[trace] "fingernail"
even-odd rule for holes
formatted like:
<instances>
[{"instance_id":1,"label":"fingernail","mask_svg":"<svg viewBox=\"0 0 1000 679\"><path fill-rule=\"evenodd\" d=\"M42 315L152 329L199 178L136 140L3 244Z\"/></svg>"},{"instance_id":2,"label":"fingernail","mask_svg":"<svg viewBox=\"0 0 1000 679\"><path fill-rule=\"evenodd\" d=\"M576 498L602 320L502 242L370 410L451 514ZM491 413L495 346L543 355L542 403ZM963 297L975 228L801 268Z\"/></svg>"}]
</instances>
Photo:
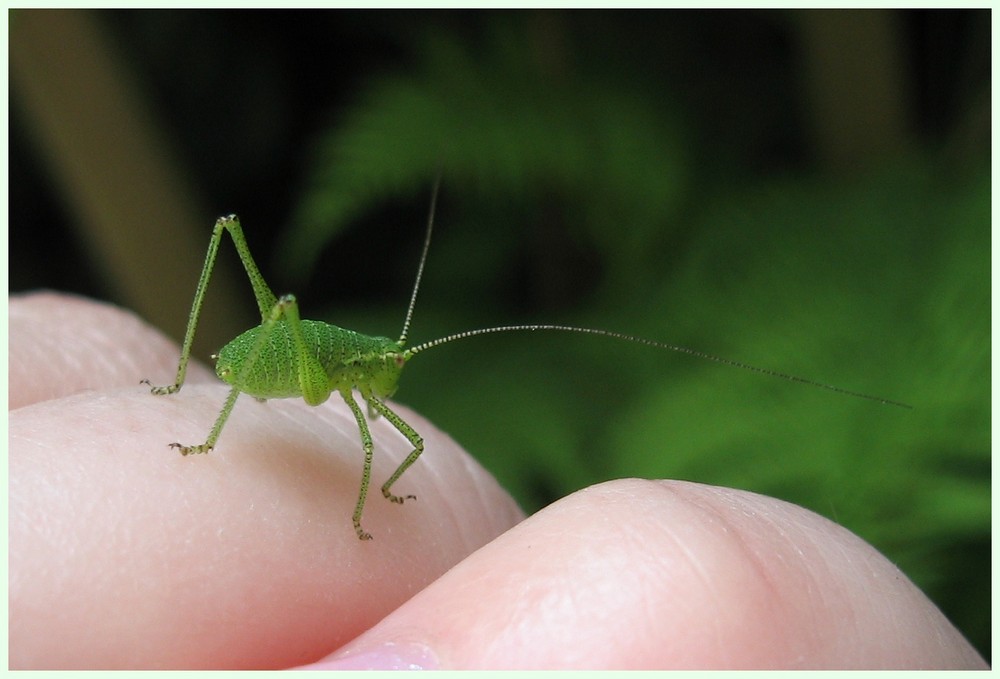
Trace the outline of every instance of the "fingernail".
<instances>
[{"instance_id":1,"label":"fingernail","mask_svg":"<svg viewBox=\"0 0 1000 679\"><path fill-rule=\"evenodd\" d=\"M316 663L295 668L299 670L410 670L433 669L437 667L436 659L426 646L414 644L402 645L390 643L370 649L351 652L331 658L322 660Z\"/></svg>"}]
</instances>

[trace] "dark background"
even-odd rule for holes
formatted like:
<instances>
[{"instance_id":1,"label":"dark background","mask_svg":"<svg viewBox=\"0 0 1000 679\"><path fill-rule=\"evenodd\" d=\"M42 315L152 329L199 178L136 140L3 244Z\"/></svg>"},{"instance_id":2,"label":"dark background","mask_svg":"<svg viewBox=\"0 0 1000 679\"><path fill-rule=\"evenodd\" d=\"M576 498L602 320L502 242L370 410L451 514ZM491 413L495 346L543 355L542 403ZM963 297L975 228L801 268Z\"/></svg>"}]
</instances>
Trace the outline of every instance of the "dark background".
<instances>
[{"instance_id":1,"label":"dark background","mask_svg":"<svg viewBox=\"0 0 1000 679\"><path fill-rule=\"evenodd\" d=\"M635 345L573 335L510 335L475 339L427 352L409 366L397 398L429 416L492 470L528 511L599 480L627 476L682 478L755 490L802 504L843 524L879 548L923 588L989 659L990 655L990 31L990 11L75 11L20 10L10 14L10 291L50 287L120 303L180 339L214 218L238 210L257 260L276 293L295 291L306 315L372 334L397 336L414 276L433 178L443 176L436 231L411 334L414 343L468 328L510 323L557 322L612 329L681 345L912 404L909 411ZM225 242L195 347L202 359L256 320L252 292Z\"/></svg>"}]
</instances>

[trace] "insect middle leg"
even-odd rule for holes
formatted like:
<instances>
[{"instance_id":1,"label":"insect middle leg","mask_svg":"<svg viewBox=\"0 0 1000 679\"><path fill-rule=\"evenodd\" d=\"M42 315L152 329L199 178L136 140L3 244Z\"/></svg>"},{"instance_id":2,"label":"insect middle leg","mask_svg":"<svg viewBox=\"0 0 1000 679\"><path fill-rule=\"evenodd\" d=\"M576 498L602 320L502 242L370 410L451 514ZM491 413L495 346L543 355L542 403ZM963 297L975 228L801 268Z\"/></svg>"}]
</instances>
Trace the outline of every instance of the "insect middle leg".
<instances>
[{"instance_id":1,"label":"insect middle leg","mask_svg":"<svg viewBox=\"0 0 1000 679\"><path fill-rule=\"evenodd\" d=\"M359 538L363 540L369 540L373 537L361 527L361 519L370 484L373 455L373 441L367 421L352 392L342 392L342 396L352 411L358 425L364 454L364 459L361 486L352 519ZM388 491L392 485L416 460L423 451L424 445L422 437L400 417L382 402L370 397L367 401L369 411L373 410L387 419L404 435L415 448L381 488L384 497L395 503L401 504L407 499L416 499L415 495L397 496Z\"/></svg>"},{"instance_id":2,"label":"insect middle leg","mask_svg":"<svg viewBox=\"0 0 1000 679\"><path fill-rule=\"evenodd\" d=\"M371 477L371 468L373 456L373 442L367 422L363 413L355 400L352 392L341 392L344 399L353 412L359 429L364 455L362 479L358 497L352 518L355 529L360 540L372 540L372 535L361 528L361 518L366 500Z\"/></svg>"}]
</instances>

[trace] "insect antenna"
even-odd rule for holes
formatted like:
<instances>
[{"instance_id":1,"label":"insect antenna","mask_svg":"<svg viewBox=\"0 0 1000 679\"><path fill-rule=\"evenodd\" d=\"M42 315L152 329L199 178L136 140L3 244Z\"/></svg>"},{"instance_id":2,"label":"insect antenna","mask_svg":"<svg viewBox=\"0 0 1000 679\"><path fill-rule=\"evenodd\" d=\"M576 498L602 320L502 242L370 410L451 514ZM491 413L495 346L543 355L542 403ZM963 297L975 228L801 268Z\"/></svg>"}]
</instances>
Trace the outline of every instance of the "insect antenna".
<instances>
[{"instance_id":1,"label":"insect antenna","mask_svg":"<svg viewBox=\"0 0 1000 679\"><path fill-rule=\"evenodd\" d=\"M571 332L601 336L632 342L652 347L681 353L764 375L823 389L845 395L877 402L882 404L911 409L912 405L843 388L781 372L748 364L680 346L666 344L644 338L611 331L571 326L544 324L510 325L464 331L426 342L405 350L404 356L407 360L411 357L428 349L459 340L482 335L505 332L526 331L556 331Z\"/></svg>"},{"instance_id":2,"label":"insect antenna","mask_svg":"<svg viewBox=\"0 0 1000 679\"><path fill-rule=\"evenodd\" d=\"M405 345L414 308L421 281L425 263L428 253L431 240L432 230L441 178L439 173L434 183L428 217L426 232L414 285L398 343L401 345Z\"/></svg>"}]
</instances>

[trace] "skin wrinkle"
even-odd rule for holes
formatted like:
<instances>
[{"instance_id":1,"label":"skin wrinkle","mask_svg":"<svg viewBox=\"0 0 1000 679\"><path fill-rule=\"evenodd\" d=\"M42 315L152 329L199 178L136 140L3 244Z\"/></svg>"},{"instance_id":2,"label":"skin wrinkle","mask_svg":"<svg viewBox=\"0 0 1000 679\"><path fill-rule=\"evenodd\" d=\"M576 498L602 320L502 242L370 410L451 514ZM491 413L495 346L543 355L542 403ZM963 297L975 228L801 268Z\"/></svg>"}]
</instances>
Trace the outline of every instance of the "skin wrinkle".
<instances>
[{"instance_id":1,"label":"skin wrinkle","mask_svg":"<svg viewBox=\"0 0 1000 679\"><path fill-rule=\"evenodd\" d=\"M238 413L234 410L232 420L224 431L216 450L208 454L215 455L226 445L227 433L233 438L238 435L235 430L248 427L266 427L251 443L242 449L248 459L239 464L259 464L264 477L261 482L282 486L296 487L302 496L321 500L326 488L332 492L339 486L333 483L340 477L335 470L341 467L355 467L356 461L348 454L341 455L337 452L354 447L356 425L352 418L349 425L344 423L342 415L324 404L315 408L308 408L295 401L277 400L266 403L257 403L248 398L247 408ZM287 454L274 457L271 448L280 444L295 450L294 456ZM330 477L330 483L316 483L303 486L301 479ZM255 408L268 409L267 417L251 411ZM287 431L298 431L294 440L288 440ZM252 422L243 421L252 417ZM233 432L226 431L231 427Z\"/></svg>"},{"instance_id":2,"label":"skin wrinkle","mask_svg":"<svg viewBox=\"0 0 1000 679\"><path fill-rule=\"evenodd\" d=\"M471 457L461 460L464 474L474 480L468 486L474 495L475 499L471 506L482 507L484 512L490 511L489 505L483 484L481 483L480 478L474 471L472 467L473 463ZM465 523L459 520L464 512L456 499L449 494L447 498L449 510L448 515L453 526L458 529L462 537L463 544L471 546L472 542L471 537ZM445 487L444 483L439 483L435 487ZM522 516L517 519L521 520Z\"/></svg>"},{"instance_id":3,"label":"skin wrinkle","mask_svg":"<svg viewBox=\"0 0 1000 679\"><path fill-rule=\"evenodd\" d=\"M814 532L808 525L804 526L795 512L785 512L780 518L769 513L759 513L744 505L733 516L746 518L746 525L734 524L710 504L706 506L700 497L686 495L687 499L714 518L714 522L725 527L724 531L738 550L736 561L749 567L754 589L762 587L759 603L770 609L772 617L794 621L803 616L814 620L825 612L828 616L832 610L853 617L853 609L842 604L837 606L825 595L815 572L808 567L809 563L796 539L801 534ZM812 637L802 638L799 631L808 628L797 623L794 632L783 637L782 642L787 645L788 662L794 666L804 657L815 656L817 645L821 648L831 645L829 640ZM747 532L748 528L776 546L765 554L751 546L755 542ZM785 530L779 518L791 520L792 531ZM718 494L709 490L714 502L719 499ZM834 574L829 581L836 583L841 582ZM822 545L810 540L822 553ZM768 635L762 635L760 641L767 641ZM790 580L788 576L795 576L800 580ZM804 590L806 597L797 596ZM725 628L720 632L725 638ZM777 537L780 541L775 541L771 536ZM731 502L724 503L733 508Z\"/></svg>"},{"instance_id":4,"label":"skin wrinkle","mask_svg":"<svg viewBox=\"0 0 1000 679\"><path fill-rule=\"evenodd\" d=\"M843 622L845 615L854 621L854 612L852 607L837 603L844 601L846 596L830 595L820 583L824 581L811 566L801 543L803 539L808 540L809 551L822 553L825 549L823 543L814 539L815 531L800 522L794 512L783 512L783 518L789 521L784 524L772 515L758 515L758 520L774 535L782 541L779 548L774 551L774 556L782 566L782 575L797 575L801 580L789 581L796 585L794 590L777 585L770 569L755 554L754 563L773 591L778 592L784 609L794 605L792 613L806 620L819 620L833 616ZM815 655L816 649L830 646L832 640L811 635L795 644L801 651L791 657L792 665L800 663L802 657L810 654ZM825 581L836 585L839 594L839 579L832 573ZM817 567L829 571L827 565L831 560L816 560ZM800 630L818 629L816 625L803 624L798 625ZM792 531L786 529L785 525L792 526Z\"/></svg>"},{"instance_id":5,"label":"skin wrinkle","mask_svg":"<svg viewBox=\"0 0 1000 679\"><path fill-rule=\"evenodd\" d=\"M623 627L615 622L624 610L638 617L656 618L651 609L660 598L658 591L651 591L658 581L645 578L651 567L650 559L630 562L622 556L633 551L627 547L620 549L612 543L604 542L599 553L584 553L579 560L578 566L584 567L583 588L572 591L578 595L573 602L576 610L585 614L576 616L574 620L586 619L585 611L602 610L594 606L594 601L612 601L605 616L606 621L603 625L610 633L609 643L626 647L636 642L633 634L623 634ZM623 597L619 579L628 578L645 584L640 588L625 588L629 596ZM603 577L602 573L609 570L618 574L618 578ZM590 621L601 624L599 620L591 612ZM627 530L626 535L632 534Z\"/></svg>"},{"instance_id":6,"label":"skin wrinkle","mask_svg":"<svg viewBox=\"0 0 1000 679\"><path fill-rule=\"evenodd\" d=\"M45 515L33 519L33 509L24 503L9 503L11 525L22 529L26 528L31 534L23 537L27 543L40 538L39 551L49 554L67 553L74 549L74 545L67 540L64 544L60 533L52 528L56 525ZM19 590L29 587L35 578L52 583L61 583L65 578L65 570L60 568L57 560L52 558L41 559L33 572L26 577L24 572L18 569L11 569L9 589ZM54 480L50 481L49 475L41 474L34 492L37 503L49 507L56 505L48 497L58 497L60 503L64 502L65 494ZM32 485L31 481L16 473L20 460L11 460L11 485L9 490L13 496L18 494L20 484ZM10 439L29 441L18 446L19 450L29 450L35 444L28 438L12 433ZM15 559L18 534L15 530L12 536L11 554ZM46 497L39 497L38 488L44 489Z\"/></svg>"},{"instance_id":7,"label":"skin wrinkle","mask_svg":"<svg viewBox=\"0 0 1000 679\"><path fill-rule=\"evenodd\" d=\"M869 567L860 573L851 551L838 533L832 541L829 535L818 535L816 531L799 524L802 537L809 540L814 552L829 555L828 558L804 561L801 571L821 582L825 580L829 584L826 588L818 587L817 591L821 607L816 611L835 618L839 624L834 629L838 634L822 640L831 654L838 654L838 649L864 643L864 634L857 616L857 606L853 605L855 596L843 585L853 580L868 581L877 571ZM878 597L865 588L864 596L874 604ZM832 563L845 565L838 573L830 568ZM850 570L857 572L860 577L850 578Z\"/></svg>"},{"instance_id":8,"label":"skin wrinkle","mask_svg":"<svg viewBox=\"0 0 1000 679\"><path fill-rule=\"evenodd\" d=\"M265 419L267 429L248 446L243 446L244 459L237 461L240 465L258 467L255 483L260 486L262 493L269 487L295 488L294 493L268 494L269 505L261 508L261 520L278 521L286 512L300 515L303 520L314 517L324 525L332 519L319 510L325 503L329 495L342 488L346 492L356 492L348 480L354 474L340 474L339 469L354 467L355 462L346 455L338 455L338 451L350 446L348 434L336 426L338 418L317 408L314 412L303 412L301 405L290 402L251 405L268 408L280 418ZM275 456L271 448L280 444L286 448L284 455ZM335 432L328 436L320 435L326 425L333 425ZM300 432L294 440L289 440L286 433L291 430ZM237 419L233 426L241 426ZM309 479L310 483L302 483L303 479ZM260 426L256 422L249 426Z\"/></svg>"},{"instance_id":9,"label":"skin wrinkle","mask_svg":"<svg viewBox=\"0 0 1000 679\"><path fill-rule=\"evenodd\" d=\"M812 641L819 646L808 648L807 658L826 658L826 662L836 665L854 649L868 647L873 657L888 642L891 648L902 648L896 640L905 640L915 624L913 618L902 619L897 616L884 616L880 614L887 601L898 599L900 594L913 598L915 590L896 572L895 580L889 580L892 566L864 545L860 550L856 548L861 541L840 527L824 533L816 523L823 520L791 507L782 507L784 518L772 512L767 517L768 522L782 524L785 518L793 531L774 530L775 534L791 545L803 545L805 549L795 549L794 553L804 560L800 567L789 568L790 573L799 573L817 585L805 589L812 597L805 599L801 610L818 620L827 622L828 635ZM934 639L940 638L950 630L932 608L920 608L919 616L927 621L923 626L932 625ZM895 659L885 658L877 666L911 667L920 663L926 649L923 645L915 656L901 656ZM858 619L858 611L877 611L876 616L864 623ZM874 587L851 587L852 583L873 583ZM860 667L872 667L871 661L861 661ZM790 561L783 559L783 563L791 565Z\"/></svg>"},{"instance_id":10,"label":"skin wrinkle","mask_svg":"<svg viewBox=\"0 0 1000 679\"><path fill-rule=\"evenodd\" d=\"M805 614L802 626L803 630L815 630L823 628L823 622L830 617L829 611L844 607L837 605L840 600L827 594L821 580L817 578L813 570L809 568L808 560L801 549L796 549L796 555L799 559L801 566L800 570L806 579L804 602L805 602ZM832 647L831 639L811 634L808 639L809 645L813 648ZM801 653L794 657L792 661L792 667L801 666L809 648L803 648ZM848 614L851 619L852 629L855 625L855 617L852 611L848 609ZM838 619L843 620L842 616Z\"/></svg>"},{"instance_id":11,"label":"skin wrinkle","mask_svg":"<svg viewBox=\"0 0 1000 679\"><path fill-rule=\"evenodd\" d=\"M533 552L526 561L533 567L514 580L506 572L482 567L496 553L504 554L506 542L519 543L517 535L503 535L481 551L471 569L472 577L465 576L470 570L463 563L456 568L451 579L465 585L451 600L482 602L484 594L489 597L495 593L502 597L502 605L489 608L491 616L502 616L504 620L465 619L471 613L461 608L442 611L446 616L457 615L449 620L439 620L441 628L463 636L462 647L479 649L477 667L510 668L520 667L519 658L511 655L510 649L530 647L538 629L560 630L559 635L571 634L580 625L585 630L601 622L595 618L593 605L587 605L594 593L589 587L593 580L586 573L596 566L585 558L575 558L568 564L557 554L548 555L554 550L558 552L568 540L572 544L579 544L572 534L578 531L578 524L572 522L572 531L562 531L546 536L547 521L528 520L541 528L532 544ZM565 656L576 644L567 644L560 650ZM561 511L558 505L542 511L550 514Z\"/></svg>"},{"instance_id":12,"label":"skin wrinkle","mask_svg":"<svg viewBox=\"0 0 1000 679\"><path fill-rule=\"evenodd\" d=\"M93 547L93 543L83 540L81 536L59 530L58 523L49 520L48 515L37 515L33 507L44 506L50 510L59 504L73 503L73 507L68 510L79 514L94 513L100 503L95 501L83 507L64 491L68 486L60 482L60 475L55 473L51 465L45 464L35 469L35 478L26 478L25 473L19 471L24 460L14 460L11 477L35 489L35 493L32 504L19 503L24 509L23 515L27 517L13 525L21 529L28 528L32 535L15 531L11 536L11 553L16 564L18 545L25 543L34 544L46 557L34 561L47 570L48 575L36 569L23 583L11 582L13 586L30 591L38 581L47 583L46 590L62 593L64 602L73 602L79 595L79 589L73 585L80 577L65 565L77 560L80 554ZM118 564L112 563L96 569L92 567L86 575L90 583L100 585L100 581L107 581L116 577ZM45 446L35 446L29 437L20 437L30 442L20 449L29 452L32 448L45 452ZM49 493L47 498L40 497L36 491L42 487ZM39 611L44 616L58 615L58 611ZM40 535L43 541L42 545L35 541ZM16 486L11 488L15 495L19 493ZM41 454L40 460L52 459ZM12 573L20 572L18 568L13 568Z\"/></svg>"},{"instance_id":13,"label":"skin wrinkle","mask_svg":"<svg viewBox=\"0 0 1000 679\"><path fill-rule=\"evenodd\" d=\"M864 569L856 565L857 576L855 579L865 585L859 592L861 598L856 608L868 610L882 610L880 604L887 596L892 597L901 579L898 570L894 571L895 583L887 582L879 574L879 569L870 567L870 563L880 558L873 554L863 562ZM914 624L913 617L905 621L892 611L887 615L881 616L878 622L877 637L898 638L905 638ZM917 613L928 622L921 627L933 627L935 638L940 638L945 631L933 617L930 610L920 609ZM866 631L855 625L860 641L855 645L869 645L873 640L864 637ZM906 658L901 658L899 662L910 662ZM849 553L844 560L849 561ZM853 566L857 561L850 560ZM839 542L838 548L844 548Z\"/></svg>"},{"instance_id":14,"label":"skin wrinkle","mask_svg":"<svg viewBox=\"0 0 1000 679\"><path fill-rule=\"evenodd\" d=\"M709 594L712 604L716 610L727 610L717 587L713 586L713 579L702 559L697 557L697 553L691 550L686 540L679 536L676 531L670 527L661 533L670 540L673 545L684 557L686 562L701 583L702 590ZM713 632L714 644L723 654L726 647L725 640L726 636L723 624L717 617L713 617L711 621L713 625ZM664 569L666 574L675 572L675 568ZM705 511L705 507L698 507L700 511Z\"/></svg>"},{"instance_id":15,"label":"skin wrinkle","mask_svg":"<svg viewBox=\"0 0 1000 679\"><path fill-rule=\"evenodd\" d=\"M176 358L166 358L173 351L171 342L161 335L142 337L146 326L136 315L112 306L68 295L40 292L12 296L9 301L9 343L16 348L9 356L9 383L16 386L10 392L10 409L87 391L137 385L139 379L145 375L168 375L173 378L177 367ZM210 376L202 366L189 369L188 381L203 382Z\"/></svg>"},{"instance_id":16,"label":"skin wrinkle","mask_svg":"<svg viewBox=\"0 0 1000 679\"><path fill-rule=\"evenodd\" d=\"M608 638L603 642L612 647L640 650L647 641L646 634L635 634L634 629L645 630L656 629L653 625L636 625L634 618L646 617L650 621L657 621L664 597L663 579L657 576L659 569L654 561L648 557L637 560L628 559L628 554L642 553L640 544L635 547L621 544L620 539L636 541L633 536L641 532L631 530L629 525L615 526L621 509L617 506L601 518L603 525L596 540L587 541L595 535L591 525L576 524L581 530L581 536L572 542L585 547L574 559L573 565L579 587L567 588L556 583L551 586L554 591L566 590L567 610L561 618L574 621L584 635L592 625L607 630ZM571 644L570 648L580 651L576 655L564 654L560 661L571 667L586 667L590 664L589 655L590 649L587 645ZM557 628L561 619L546 614L542 628ZM619 493L605 494L613 504L620 505L622 498ZM631 617L629 625L623 625L621 617L626 614ZM621 578L627 578L632 586L622 586ZM617 578L606 577L609 572L618 574ZM646 577L651 571L654 577Z\"/></svg>"},{"instance_id":17,"label":"skin wrinkle","mask_svg":"<svg viewBox=\"0 0 1000 679\"><path fill-rule=\"evenodd\" d=\"M466 457L459 460L462 470L462 475L472 480L465 485L467 498L474 498L474 500L466 499L462 504L457 496L451 499L448 506L450 514L461 529L462 542L472 551L480 546L473 532L473 522L478 521L488 521L497 527L514 525L525 519L525 513L513 502L502 506L490 505L487 487L494 482L492 477L476 473L476 463L472 457ZM473 521L461 520L468 515L468 507L474 507L482 513L482 518L474 517ZM443 482L436 488L446 488L447 484Z\"/></svg>"},{"instance_id":18,"label":"skin wrinkle","mask_svg":"<svg viewBox=\"0 0 1000 679\"><path fill-rule=\"evenodd\" d=\"M539 579L527 584L518 600L519 604L514 612L513 617L517 624L505 634L502 646L507 649L516 648L518 644L514 640L529 640L533 635L533 629L539 627L547 630L554 622L573 627L581 611L586 612L586 606L581 607L574 589L548 585L548 580L553 576L549 572L544 580Z\"/></svg>"},{"instance_id":19,"label":"skin wrinkle","mask_svg":"<svg viewBox=\"0 0 1000 679\"><path fill-rule=\"evenodd\" d=\"M428 469L435 479L433 486L438 500L445 506L446 511L437 513L436 519L446 524L444 531L461 536L462 544L471 546L470 534L468 521L462 521L463 515L461 507L463 503L458 493L441 493L440 489L444 487L442 474L436 465L429 465ZM415 464L419 464L430 451L426 449ZM481 496L477 495L477 505L482 505ZM472 486L477 487L477 483L471 483ZM407 500L407 504L414 501Z\"/></svg>"},{"instance_id":20,"label":"skin wrinkle","mask_svg":"<svg viewBox=\"0 0 1000 679\"><path fill-rule=\"evenodd\" d=\"M649 637L660 627L665 610L675 606L672 586L677 580L678 570L691 569L703 584L702 588L717 604L719 594L716 588L711 586L712 579L705 566L689 549L688 541L668 524L663 532L683 558L666 563L649 555L637 560L627 560L627 554L645 554L645 542L649 537L642 528L632 529L629 524L612 531L605 529L597 533L602 549L592 548L584 552L576 562L589 564L595 575L588 580L603 585L603 592L589 588L582 609L613 611L605 627L613 632L625 629L614 617L621 611L627 611L631 617L628 628L644 630L642 634L613 639L608 642L625 648L635 647L637 651L657 641ZM601 505L606 507L600 519L605 524L624 510L628 513L628 505L633 497L626 489L599 487L586 490L583 494L598 494ZM628 485L649 485L657 491L639 514L629 519L633 522L641 522L645 525L663 525L653 520L646 521L643 517L663 509L663 504L655 498L663 496L664 488L661 484L644 481L631 481ZM629 578L630 587L623 588L630 594L627 601L622 600L621 589L616 580L600 576L607 572L618 572ZM580 543L586 545L594 527L587 523L586 534L581 536ZM648 623L644 625L635 622L634 616L646 616ZM622 545L620 539L632 539L635 545ZM716 624L716 639L721 637L718 621L713 619ZM594 604L607 601L612 603L610 607ZM669 492L670 502L676 502L676 496ZM587 666L586 659L582 658L583 666ZM669 548L656 553L670 552Z\"/></svg>"},{"instance_id":21,"label":"skin wrinkle","mask_svg":"<svg viewBox=\"0 0 1000 679\"><path fill-rule=\"evenodd\" d=\"M50 521L47 515L36 515L35 507L42 506L55 510L52 514L58 515L60 511L74 512L91 511L100 503L99 498L92 498L89 505L80 505L77 498L72 497L67 489L73 486L63 482L66 477L78 472L84 476L88 471L82 468L82 462L76 462L69 474L63 473L50 462L55 459L52 446L38 445L32 437L20 437L13 433L11 436L28 442L22 449L38 451L33 462L42 461L40 467L28 478L22 467L31 470L35 467L21 459L11 460L9 469L11 478L33 489L33 501L29 503L12 503L8 499L8 506L19 506L23 508L22 516L29 517L16 524L20 526L29 526L35 535L42 535L45 540L45 546L51 549L54 554L64 553L79 545L82 537L51 529L59 524ZM16 485L8 490L16 491ZM29 410L28 417L35 413ZM39 491L43 488L44 498Z\"/></svg>"},{"instance_id":22,"label":"skin wrinkle","mask_svg":"<svg viewBox=\"0 0 1000 679\"><path fill-rule=\"evenodd\" d=\"M472 535L471 524L479 517L472 517L473 521L469 520L468 510L461 507L480 507L484 514L489 511L488 506L484 499L483 490L478 478L475 474L471 474L471 458L460 460L463 472L470 480L459 489L449 488L445 478L446 470L435 453L435 441L425 441L425 449L414 465L426 465L428 473L432 475L435 482L430 486L437 497L433 499L446 507L446 512L436 512L439 519L447 523L446 532L461 536L461 542L472 550L475 544ZM468 502L467 497L475 497L475 502ZM419 434L420 425L413 425Z\"/></svg>"},{"instance_id":23,"label":"skin wrinkle","mask_svg":"<svg viewBox=\"0 0 1000 679\"><path fill-rule=\"evenodd\" d=\"M770 611L784 611L787 607L787 597L779 579L774 578L772 565L747 541L746 528L733 523L731 519L711 505L709 508L701 507L715 518L718 525L725 527L726 548L735 547L733 555L728 557L734 562L750 569L741 579L749 584L755 596L745 599L743 605L736 611L741 619L747 616L754 617L756 606L762 606ZM762 518L757 512L743 515L753 521L749 524L755 528L760 525ZM730 632L723 628L719 643L724 647L724 643ZM732 610L725 601L719 600L719 611ZM768 555L769 559L776 556L781 560L782 554L776 551ZM794 637L789 636L784 639L786 643L792 641ZM760 639L767 640L766 634Z\"/></svg>"},{"instance_id":24,"label":"skin wrinkle","mask_svg":"<svg viewBox=\"0 0 1000 679\"><path fill-rule=\"evenodd\" d=\"M615 602L616 591L613 587L605 590L611 593L613 604L610 608L606 606L601 606L599 602L608 600L605 594L592 588L586 589L588 582L586 571L578 571L576 565L581 562L590 563L603 562L602 568L609 572L621 572L633 574L638 567L647 566L662 567L662 563L644 564L640 562L625 565L632 565L630 570L613 562L619 552L624 553L634 550L634 546L623 547L620 543L621 535L630 535L629 525L623 525L615 534L616 546L623 549L606 553L593 549L586 549L578 556L574 553L571 564L571 571L561 573L563 579L555 585L565 587L566 578L573 578L581 583L582 589L569 588L573 591L591 595L591 598L583 597L575 604L572 599L566 599L567 593L561 593L559 597L548 600L534 596L534 592L531 592L532 596L526 597L522 594L516 603L516 614L511 617L524 616L531 617L535 614L535 621L542 627L558 623L557 629L566 629L566 619L587 608L586 603L590 603L591 617L588 623L595 622L593 618L593 610L606 611L608 615L614 616L616 610L628 610L630 615L634 615L634 611L641 611L651 601L663 601L663 594L655 590L639 589L637 594L630 596L629 601L622 601L619 594ZM513 623L517 629L511 629L508 625L503 631L503 635L490 638L491 645L499 653L506 648L515 648L526 641L517 637L518 632L526 623ZM657 640L648 635L655 634L656 627L654 625L650 631L643 631L637 636L628 636L621 639L613 639L611 643L625 644L629 648L634 648L642 654L642 649L656 648ZM604 502L595 502L596 508L591 511L600 516L602 521L612 520L616 513L609 505L615 503L618 497L625 497L628 493L609 493L603 498ZM760 615L759 601L764 600L759 597L758 593L752 593L751 602L758 601L758 605L743 609L743 614L738 613L736 618L731 621L729 625L738 625L748 614L753 619L758 619ZM778 666L786 666L800 660L805 655L802 651L788 648L784 654L785 660ZM762 658L756 662L769 662L765 659L772 646L765 645L752 652L752 657ZM532 581L542 582L553 577L543 565L541 575L537 570L532 573ZM565 538L573 541L573 536L562 533L554 536L551 541L543 541L543 545L551 544L555 549L561 544L560 539ZM760 640L764 642L780 640L780 631L767 630ZM576 527L590 530L594 525L594 521L588 521L588 516L579 517ZM547 559L544 553L532 555L533 564L536 560L544 565L559 559ZM714 658L713 666L722 666L725 662L725 654L711 654ZM608 628L613 631L622 629L622 625L613 618L609 618L611 624ZM687 617L699 620L703 626L712 616L696 615ZM740 529L739 523L722 531L724 536ZM541 525L545 526L552 517L552 511L548 510L543 513L548 515ZM505 656L500 655L501 666L509 666L510 662ZM551 508L556 512L565 511L561 502ZM456 626L462 629L467 629L461 620L456 621ZM677 520L682 525L686 523L682 515L678 515ZM638 518L630 518L630 521L641 520L644 512L640 511ZM723 553L719 556L729 562L729 554ZM661 609L653 612L662 616L665 610ZM568 658L564 655L560 657L560 662L566 662ZM587 666L593 667L596 660L591 659ZM731 583L731 587L739 587L740 578L736 583ZM717 521L709 522L722 526L727 524ZM676 660L684 664L683 658L674 656ZM637 484L630 482L621 482L628 485L633 487ZM580 506L570 503L566 506L571 508ZM607 531L601 527L597 535L604 536L600 531ZM682 493L677 496L684 499L686 495ZM661 582L662 578L656 577L654 581ZM646 502L646 506L655 506L655 502L651 504ZM743 590L732 592L736 594L743 593ZM735 632L737 628L730 627L730 631ZM754 661L750 661L750 667L755 666ZM630 585L637 581L630 578ZM752 632L750 637L751 643L754 636ZM783 619L788 619L788 615L783 615ZM477 640L467 640L474 644ZM658 494L663 495L662 487ZM632 553L642 554L641 550ZM599 617L595 624L601 623ZM592 494L585 491L580 494ZM487 558L487 554L483 554L483 558ZM613 559L609 564L608 558ZM703 608L699 604L699 611ZM738 558L735 563L740 563ZM750 584L755 584L751 579ZM540 608L542 613L537 613ZM538 615L543 615L539 620ZM583 648L588 648L584 643ZM683 635L683 627L680 631ZM743 665L746 666L746 658ZM765 618L770 616L764 614ZM688 561L692 560L688 556ZM791 620L795 620L794 615ZM782 657L781 653L777 657Z\"/></svg>"},{"instance_id":25,"label":"skin wrinkle","mask_svg":"<svg viewBox=\"0 0 1000 679\"><path fill-rule=\"evenodd\" d=\"M72 357L73 363L72 372L82 373L85 370L91 370L96 372L96 374L106 374L112 370L112 364L121 360L113 350L105 352L98 352L97 356L98 366L94 366L84 369L82 360L83 356L78 354ZM108 336L105 329L97 327L89 327L84 329L85 336L81 339L86 343L98 347L107 346L108 340Z\"/></svg>"}]
</instances>

